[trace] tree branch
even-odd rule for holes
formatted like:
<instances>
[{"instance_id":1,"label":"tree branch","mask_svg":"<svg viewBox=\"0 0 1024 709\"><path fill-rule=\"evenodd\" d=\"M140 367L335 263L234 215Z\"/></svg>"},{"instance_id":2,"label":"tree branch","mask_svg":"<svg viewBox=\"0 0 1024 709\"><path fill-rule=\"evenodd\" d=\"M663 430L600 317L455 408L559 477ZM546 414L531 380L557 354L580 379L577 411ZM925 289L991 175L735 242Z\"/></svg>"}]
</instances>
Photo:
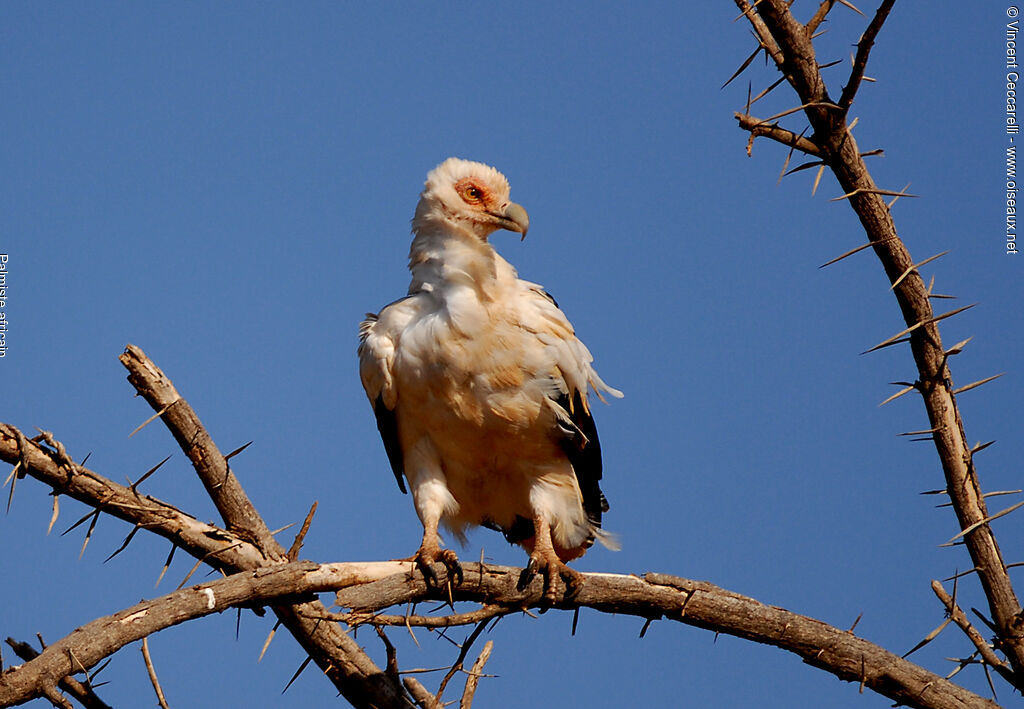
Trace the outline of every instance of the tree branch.
<instances>
[{"instance_id":1,"label":"tree branch","mask_svg":"<svg viewBox=\"0 0 1024 709\"><path fill-rule=\"evenodd\" d=\"M27 440L17 428L0 422L0 461L19 465L22 472L50 486L54 495L64 494L96 509L165 537L197 558L207 557L208 564L229 573L262 565L264 557L254 545L216 526L199 521L168 503L118 484L84 466L59 459L58 453L35 441ZM19 449L19 436L24 442Z\"/></svg>"},{"instance_id":2,"label":"tree branch","mask_svg":"<svg viewBox=\"0 0 1024 709\"><path fill-rule=\"evenodd\" d=\"M992 708L996 705L868 641L814 619L771 606L707 583L661 574L634 575L587 573L582 587L573 599L556 604L559 609L589 608L603 612L632 615L647 619L666 619L779 647L799 655L806 662L846 680L858 682L900 703L911 706L944 709L969 707ZM386 562L319 564L297 562L248 571L175 592L94 621L48 647L35 659L0 676L0 707L34 698L64 677L90 667L115 650L162 629L235 606L293 602L296 596L340 589L339 598L351 598L350 591L360 590L364 611L388 607L396 597L408 602L442 598L442 590L427 586L411 562ZM519 590L520 568L465 563L465 581L453 590L454 599L515 608L546 608L542 578ZM434 571L443 576L445 567L438 563Z\"/></svg>"},{"instance_id":3,"label":"tree branch","mask_svg":"<svg viewBox=\"0 0 1024 709\"><path fill-rule=\"evenodd\" d=\"M777 647L798 654L805 662L846 680L858 682L900 703L918 707L995 707L996 705L872 643L817 620L768 605L705 582L652 573L642 576L599 573L587 573L582 588L574 598L556 605L561 609L590 608L602 612L633 615L647 619L667 619ZM465 581L453 591L454 598L516 609L544 607L542 578L521 591L517 590L519 568L465 563ZM428 588L418 574L412 578L392 577L366 585L349 587L338 594L337 605L371 613L395 604L442 598L440 591ZM436 564L434 573L444 574L443 565Z\"/></svg>"},{"instance_id":4,"label":"tree branch","mask_svg":"<svg viewBox=\"0 0 1024 709\"><path fill-rule=\"evenodd\" d=\"M577 597L561 608L589 607L605 612L628 613L649 619L663 617L776 646L795 652L812 664L848 680L861 682L905 704L928 707L952 706L932 697L932 689L945 696L961 696L967 705L988 706L981 699L872 644L814 620L767 606L708 584L651 574L643 579L607 574L586 574L587 581ZM204 524L148 496L142 497L78 465L73 472L55 462L57 454L36 443L25 444L22 457L17 449L16 429L0 424L0 458L12 463L22 460L26 473L62 490L73 491L78 499L174 539L196 556L227 549L217 560L221 568L238 563L249 575L276 573L286 565L278 564L258 569L264 558L248 542L233 539L226 531ZM422 625L449 625L459 622L478 622L488 616L541 606L543 587L541 579L520 592L516 587L520 569L488 566L482 574L479 565L464 564L467 574L465 582L454 590L456 599L484 603L486 608L474 613L456 614L447 620L424 621ZM346 619L374 624L373 613L393 605L437 597L437 591L427 587L418 573L410 576L410 562L381 562L371 576L382 580L347 587L338 594L338 604L353 609ZM303 629L349 637L323 619L332 617L319 602L274 608L281 616ZM306 587L290 586L284 596L310 590ZM444 567L438 564L434 572L443 579ZM237 594L249 605L254 597ZM216 597L222 596L220 588L214 586ZM61 666L70 672L71 664ZM159 613L148 614L159 620Z\"/></svg>"},{"instance_id":5,"label":"tree branch","mask_svg":"<svg viewBox=\"0 0 1024 709\"><path fill-rule=\"evenodd\" d=\"M738 112L734 114L741 128L748 130L753 136L764 136L769 138L789 147L795 148L807 154L820 157L822 153L821 149L812 141L774 123L769 123L749 115Z\"/></svg>"},{"instance_id":6,"label":"tree branch","mask_svg":"<svg viewBox=\"0 0 1024 709\"><path fill-rule=\"evenodd\" d=\"M43 650L37 657L0 675L0 706L12 706L43 695L62 679L95 666L99 661L128 644L163 629L233 607L281 603L317 592L336 590L352 584L363 583L398 573L408 575L411 563L393 562L333 564L318 565L311 562L295 562L234 574L228 577L174 592L156 599L142 602L109 616L96 619Z\"/></svg>"},{"instance_id":7,"label":"tree branch","mask_svg":"<svg viewBox=\"0 0 1024 709\"><path fill-rule=\"evenodd\" d=\"M759 35L766 30L782 56L776 63L798 95L813 130L812 140L824 150L823 162L831 168L855 212L887 274L908 327L927 322L910 334L909 342L919 373L920 388L950 496L962 531L977 525L965 536L966 546L976 567L998 631L1000 648L1006 653L1017 677L1024 677L1024 638L1020 607L994 535L986 520L988 515L957 405L947 360L923 279L913 268L914 261L897 234L891 214L866 167L845 119L848 112L829 110L820 106L830 100L815 58L814 50L806 29L794 19L785 0L762 0L749 18ZM864 36L858 54L866 64L868 50L888 12L891 0L885 0ZM746 0L733 0L743 10L750 8ZM862 71L855 62L853 80ZM855 91L857 81L847 86Z\"/></svg>"},{"instance_id":8,"label":"tree branch","mask_svg":"<svg viewBox=\"0 0 1024 709\"><path fill-rule=\"evenodd\" d=\"M57 687L67 692L87 709L111 709L111 707L99 698L91 687L68 676L63 678L57 683ZM6 641L20 659L30 661L38 657L40 653L28 644L8 637Z\"/></svg>"},{"instance_id":9,"label":"tree branch","mask_svg":"<svg viewBox=\"0 0 1024 709\"><path fill-rule=\"evenodd\" d=\"M576 600L560 607L589 607L608 612L629 613L646 618L666 617L705 628L775 645L801 655L807 662L850 680L861 681L895 699L916 706L942 706L923 687L963 694L961 689L869 643L814 620L769 607L706 584L650 574L644 581L628 576L586 574L587 581ZM250 569L263 558L255 548L217 528L199 522L150 498L139 496L78 465L73 473L55 463L56 453L31 442L23 448L27 474L64 489L73 490L79 499L92 504L172 538L176 534L189 543L181 545L197 556L232 546L218 560L222 566L236 562ZM481 574L478 565L465 564L467 580L455 590L456 599L483 602L488 607L479 614L457 614L451 621L476 622L504 607L508 613L540 605L542 594L541 580L521 592L515 588L520 569L487 566L487 573ZM349 616L373 624L371 613L396 604L424 600L437 592L427 588L420 576L402 572L375 582L348 587L338 595L338 604L358 612ZM334 624L322 622L329 615L320 603L306 603L292 608L292 617L319 631L329 628L347 638ZM12 463L21 460L12 427L0 426L0 458ZM412 567L408 562L396 562L381 568L376 577ZM985 707L983 700L967 693L967 703ZM283 566L278 564L255 573L272 573ZM442 564L435 571L440 579L445 572ZM303 589L291 587L291 594ZM120 501L134 499L133 505Z\"/></svg>"},{"instance_id":10,"label":"tree branch","mask_svg":"<svg viewBox=\"0 0 1024 709\"><path fill-rule=\"evenodd\" d=\"M282 560L286 552L277 542L249 499L228 463L190 405L177 391L171 382L140 348L129 344L119 358L129 372L128 381L159 415L189 460L225 522L228 530L251 542L272 560Z\"/></svg>"},{"instance_id":11,"label":"tree branch","mask_svg":"<svg viewBox=\"0 0 1024 709\"><path fill-rule=\"evenodd\" d=\"M148 646L148 637L143 637L142 642L141 649L147 671L149 677L158 701L159 706L163 709L169 709L164 693L158 679Z\"/></svg>"},{"instance_id":12,"label":"tree branch","mask_svg":"<svg viewBox=\"0 0 1024 709\"><path fill-rule=\"evenodd\" d=\"M1021 683L1017 680L1010 667L996 655L993 649L970 622L951 596L945 590L941 583L933 579L931 583L932 590L943 604L949 617L965 634L975 647L982 659L996 670L1003 678L1020 691L1022 690ZM956 589L954 584L954 594Z\"/></svg>"},{"instance_id":13,"label":"tree branch","mask_svg":"<svg viewBox=\"0 0 1024 709\"><path fill-rule=\"evenodd\" d=\"M815 32L818 27L825 19L827 15L833 8L837 0L823 0L820 4L818 9L813 17L808 22L805 27L809 36Z\"/></svg>"},{"instance_id":14,"label":"tree branch","mask_svg":"<svg viewBox=\"0 0 1024 709\"><path fill-rule=\"evenodd\" d=\"M849 79L842 92L839 104L845 111L849 109L864 76L869 54L875 39L886 19L894 4L895 0L883 0L870 24L863 34L857 45L857 51Z\"/></svg>"},{"instance_id":15,"label":"tree branch","mask_svg":"<svg viewBox=\"0 0 1024 709\"><path fill-rule=\"evenodd\" d=\"M159 368L138 347L129 344L119 359L129 371L129 381L159 415L189 459L225 521L228 530L253 543L266 560L263 564L285 563L288 557L252 504L227 462L193 410ZM396 679L385 674L353 640L333 625L314 620L308 617L327 610L317 601L302 604L274 606L274 612L304 649L347 699L354 704L359 702L410 709L413 705Z\"/></svg>"},{"instance_id":16,"label":"tree branch","mask_svg":"<svg viewBox=\"0 0 1024 709\"><path fill-rule=\"evenodd\" d=\"M471 709L473 698L484 666L488 660L493 649L493 641L488 641L477 658L468 674L460 704L460 709Z\"/></svg>"},{"instance_id":17,"label":"tree branch","mask_svg":"<svg viewBox=\"0 0 1024 709\"><path fill-rule=\"evenodd\" d=\"M0 423L0 460L19 466L19 471L50 485L56 493L67 494L97 509L166 537L195 557L226 573L257 569L272 562L253 544L213 525L200 522L170 505L150 496L143 496L71 461L66 454L26 438L15 427ZM354 704L368 698L379 707L413 707L400 684L386 677L356 643L334 625L315 619L328 611L317 601L297 605L275 607L274 611L301 645L324 671L341 693Z\"/></svg>"},{"instance_id":18,"label":"tree branch","mask_svg":"<svg viewBox=\"0 0 1024 709\"><path fill-rule=\"evenodd\" d=\"M761 45L777 65L781 63L782 57L780 50L764 23L747 0L736 0L736 3L743 13L740 17L745 16L751 23L753 27Z\"/></svg>"}]
</instances>

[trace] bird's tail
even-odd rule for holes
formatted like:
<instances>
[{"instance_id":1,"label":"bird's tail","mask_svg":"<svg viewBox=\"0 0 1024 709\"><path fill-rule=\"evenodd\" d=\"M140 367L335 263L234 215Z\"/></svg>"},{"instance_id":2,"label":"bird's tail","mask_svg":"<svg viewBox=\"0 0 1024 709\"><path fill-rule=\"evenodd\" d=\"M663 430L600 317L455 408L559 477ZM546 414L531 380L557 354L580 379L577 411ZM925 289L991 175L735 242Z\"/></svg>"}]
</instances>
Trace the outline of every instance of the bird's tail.
<instances>
[{"instance_id":1,"label":"bird's tail","mask_svg":"<svg viewBox=\"0 0 1024 709\"><path fill-rule=\"evenodd\" d=\"M618 535L606 531L600 528L595 527L593 530L593 534L596 540L602 544L603 546L612 551L621 551L621 545Z\"/></svg>"}]
</instances>

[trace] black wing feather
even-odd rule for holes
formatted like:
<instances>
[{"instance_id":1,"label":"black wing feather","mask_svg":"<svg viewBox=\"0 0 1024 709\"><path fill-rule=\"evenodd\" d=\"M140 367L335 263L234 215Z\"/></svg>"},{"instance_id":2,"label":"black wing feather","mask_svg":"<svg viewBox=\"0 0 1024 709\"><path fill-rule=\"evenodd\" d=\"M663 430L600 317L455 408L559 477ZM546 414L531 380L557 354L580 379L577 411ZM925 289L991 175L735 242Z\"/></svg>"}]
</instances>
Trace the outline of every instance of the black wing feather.
<instances>
[{"instance_id":1,"label":"black wing feather","mask_svg":"<svg viewBox=\"0 0 1024 709\"><path fill-rule=\"evenodd\" d=\"M584 510L590 522L600 528L603 514L608 511L609 505L599 485L603 470L599 438L593 418L585 406L581 392L575 392L571 401L567 394L560 395L555 401L569 416L573 426L559 424L560 444L572 465L582 495ZM503 528L490 521L484 521L483 526L502 532L509 543L515 544L534 536L533 522L527 518L517 515L511 527Z\"/></svg>"},{"instance_id":2,"label":"black wing feather","mask_svg":"<svg viewBox=\"0 0 1024 709\"><path fill-rule=\"evenodd\" d=\"M590 520L595 526L600 527L603 513L609 510L609 505L599 485L603 469L600 444L596 427L593 418L586 407L581 392L577 391L573 395L571 402L567 394L562 394L557 402L569 415L577 430L566 433L561 442L562 447L573 467L582 494L584 510Z\"/></svg>"},{"instance_id":3,"label":"black wing feather","mask_svg":"<svg viewBox=\"0 0 1024 709\"><path fill-rule=\"evenodd\" d=\"M379 432L399 487L402 493L407 493L403 475L404 469L402 452L398 437L396 416L394 411L387 409L382 395L377 397L373 407Z\"/></svg>"}]
</instances>

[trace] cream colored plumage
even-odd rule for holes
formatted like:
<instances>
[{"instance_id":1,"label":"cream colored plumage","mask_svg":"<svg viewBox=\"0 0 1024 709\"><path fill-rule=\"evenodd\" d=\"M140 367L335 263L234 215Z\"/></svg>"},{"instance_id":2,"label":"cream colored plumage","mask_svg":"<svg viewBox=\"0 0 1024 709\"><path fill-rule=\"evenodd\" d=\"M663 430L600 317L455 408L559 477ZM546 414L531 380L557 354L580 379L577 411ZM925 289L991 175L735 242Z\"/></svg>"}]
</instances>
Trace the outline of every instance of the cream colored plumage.
<instances>
[{"instance_id":1,"label":"cream colored plumage","mask_svg":"<svg viewBox=\"0 0 1024 709\"><path fill-rule=\"evenodd\" d=\"M597 482L601 479L601 453L587 400L588 393L622 395L604 383L591 366L592 357L555 301L538 285L519 279L514 268L488 244L488 235L500 228L527 234L528 218L525 209L509 200L509 183L499 171L480 163L449 158L429 174L412 222L413 239L409 266L413 276L408 295L360 324L360 374L400 488L407 477L425 534L415 558L428 575L430 563L441 559L452 573L460 571L454 551L441 549L437 529L441 522L461 541L468 526L483 525L499 530L530 553L527 576L537 569L545 572L547 596L554 601L560 576L573 591L583 579L563 563L582 555L596 538L611 547L610 537L599 528L607 504Z\"/></svg>"}]
</instances>

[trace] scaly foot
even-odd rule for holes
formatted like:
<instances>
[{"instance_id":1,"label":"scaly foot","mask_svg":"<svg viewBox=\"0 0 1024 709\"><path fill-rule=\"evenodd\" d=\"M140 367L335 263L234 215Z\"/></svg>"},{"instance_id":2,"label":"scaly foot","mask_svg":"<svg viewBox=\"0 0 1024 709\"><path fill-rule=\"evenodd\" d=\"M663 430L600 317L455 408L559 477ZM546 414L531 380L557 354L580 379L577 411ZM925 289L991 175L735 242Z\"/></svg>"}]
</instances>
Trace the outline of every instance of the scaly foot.
<instances>
[{"instance_id":1,"label":"scaly foot","mask_svg":"<svg viewBox=\"0 0 1024 709\"><path fill-rule=\"evenodd\" d=\"M564 579L565 589L562 598L566 600L573 598L584 584L584 578L582 574L569 567L552 551L546 555L539 550L535 550L530 556L529 562L521 574L517 586L519 590L524 590L530 583L538 571L542 573L545 581L544 588L544 598L548 603L553 604L558 600L561 584Z\"/></svg>"},{"instance_id":2,"label":"scaly foot","mask_svg":"<svg viewBox=\"0 0 1024 709\"><path fill-rule=\"evenodd\" d=\"M427 584L438 589L441 585L431 565L437 561L441 561L447 572L448 581L457 585L462 583L464 579L463 570L454 551L450 549L442 549L438 546L425 544L410 558L421 571Z\"/></svg>"}]
</instances>

